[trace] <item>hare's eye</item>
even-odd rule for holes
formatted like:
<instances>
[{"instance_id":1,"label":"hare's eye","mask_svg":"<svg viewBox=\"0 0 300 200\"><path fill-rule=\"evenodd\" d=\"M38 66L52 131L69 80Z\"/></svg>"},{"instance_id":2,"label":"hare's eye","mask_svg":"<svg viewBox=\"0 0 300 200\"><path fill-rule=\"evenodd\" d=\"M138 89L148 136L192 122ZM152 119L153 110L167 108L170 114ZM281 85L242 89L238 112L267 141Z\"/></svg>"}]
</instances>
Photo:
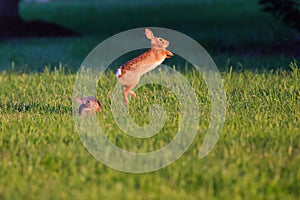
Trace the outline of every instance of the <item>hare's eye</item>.
<instances>
[{"instance_id":1,"label":"hare's eye","mask_svg":"<svg viewBox=\"0 0 300 200\"><path fill-rule=\"evenodd\" d=\"M89 104L90 102L90 100L87 100L86 103Z\"/></svg>"},{"instance_id":2,"label":"hare's eye","mask_svg":"<svg viewBox=\"0 0 300 200\"><path fill-rule=\"evenodd\" d=\"M162 38L158 38L158 39L160 42L163 41Z\"/></svg>"}]
</instances>

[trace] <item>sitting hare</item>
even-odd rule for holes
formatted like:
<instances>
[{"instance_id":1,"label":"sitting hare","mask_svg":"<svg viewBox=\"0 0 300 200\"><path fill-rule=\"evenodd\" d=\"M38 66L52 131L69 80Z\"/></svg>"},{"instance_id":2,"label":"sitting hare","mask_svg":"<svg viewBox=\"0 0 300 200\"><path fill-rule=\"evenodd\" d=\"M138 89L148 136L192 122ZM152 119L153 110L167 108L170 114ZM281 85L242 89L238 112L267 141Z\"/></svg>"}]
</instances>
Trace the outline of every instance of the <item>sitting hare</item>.
<instances>
[{"instance_id":1,"label":"sitting hare","mask_svg":"<svg viewBox=\"0 0 300 200\"><path fill-rule=\"evenodd\" d=\"M162 63L166 58L170 58L174 54L166 49L169 45L169 41L159 37L155 37L153 33L150 29L146 28L145 31L146 36L151 42L151 48L147 51L139 56L127 62L118 69L116 73L116 76L120 83L124 85L123 92L123 96L125 105L129 104L128 103L128 93L134 98L136 97L135 93L132 91L138 83L141 76L146 73L152 70Z\"/></svg>"},{"instance_id":2,"label":"sitting hare","mask_svg":"<svg viewBox=\"0 0 300 200\"><path fill-rule=\"evenodd\" d=\"M79 105L80 103L79 110L79 115L86 116L92 114L94 114L100 111L101 111L101 106L99 102L96 98L92 96L89 96L84 98L78 97L76 97L76 101Z\"/></svg>"}]
</instances>

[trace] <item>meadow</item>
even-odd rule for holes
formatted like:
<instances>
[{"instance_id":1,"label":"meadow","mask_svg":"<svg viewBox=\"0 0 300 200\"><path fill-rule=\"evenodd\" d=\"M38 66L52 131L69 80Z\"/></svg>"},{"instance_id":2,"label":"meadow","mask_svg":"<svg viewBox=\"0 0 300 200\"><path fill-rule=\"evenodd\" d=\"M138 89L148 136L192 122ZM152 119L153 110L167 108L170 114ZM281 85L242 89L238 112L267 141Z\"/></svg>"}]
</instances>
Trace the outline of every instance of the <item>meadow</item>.
<instances>
[{"instance_id":1,"label":"meadow","mask_svg":"<svg viewBox=\"0 0 300 200\"><path fill-rule=\"evenodd\" d=\"M293 32L272 17L260 11L256 1L247 1L229 0L226 4L221 1L174 1L171 6L169 0L163 0L158 4L148 2L136 5L137 1L127 4L121 2L115 7L101 1L88 1L84 4L80 1L68 2L54 1L49 4L21 3L21 14L26 19L41 19L56 22L81 32L84 36L75 38L42 38L14 39L0 42L0 128L0 199L300 199L300 78L299 57L281 54L252 54L253 49L270 46L280 40L292 38ZM110 36L124 30L149 25L173 28L193 37L208 50L220 70L227 96L227 113L223 131L217 144L207 157L199 160L198 153L209 125L210 100L205 83L199 74L188 65L176 66L190 82L197 94L201 117L198 134L187 152L170 166L151 173L135 174L121 172L107 167L93 157L85 148L81 141L74 125L72 111L72 95L76 72L84 58L98 43ZM156 150L169 143L178 127L177 99L168 89L156 85L144 86L136 90L137 99L130 101L130 114L137 124L144 125L149 122L149 104L160 104L166 109L169 119L160 133L149 139L137 139L124 134L115 123L110 108L112 87L116 84L114 66L98 82L97 95L103 107L103 111L97 115L99 123L103 128L108 139L119 147L132 151L145 152ZM225 50L230 48L241 49L239 54ZM170 15L175 9L177 13L176 17ZM138 19L141 13L146 16ZM104 22L109 19L112 24ZM157 17L151 17L154 12Z\"/></svg>"}]
</instances>

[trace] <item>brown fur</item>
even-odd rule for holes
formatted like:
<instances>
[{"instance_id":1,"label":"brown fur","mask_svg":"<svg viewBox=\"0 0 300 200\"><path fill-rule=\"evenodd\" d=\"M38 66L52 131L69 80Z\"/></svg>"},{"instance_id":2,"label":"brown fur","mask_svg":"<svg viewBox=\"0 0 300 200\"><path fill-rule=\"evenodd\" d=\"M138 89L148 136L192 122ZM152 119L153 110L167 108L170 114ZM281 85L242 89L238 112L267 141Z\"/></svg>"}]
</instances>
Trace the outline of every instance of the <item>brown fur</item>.
<instances>
[{"instance_id":1,"label":"brown fur","mask_svg":"<svg viewBox=\"0 0 300 200\"><path fill-rule=\"evenodd\" d=\"M128 61L119 68L117 74L117 79L124 85L123 92L124 103L127 105L128 103L128 93L134 98L136 97L135 93L132 91L138 83L141 76L149 71L153 70L156 67L163 62L166 58L170 58L174 54L165 48L169 46L169 41L161 38L155 37L150 29L145 29L146 37L150 40L152 45L150 49L137 57L133 59Z\"/></svg>"},{"instance_id":2,"label":"brown fur","mask_svg":"<svg viewBox=\"0 0 300 200\"><path fill-rule=\"evenodd\" d=\"M76 101L79 105L80 103L79 109L78 111L79 115L85 116L93 114L97 114L96 113L101 111L101 107L100 103L96 98L92 96L89 96L84 98L78 97L76 97Z\"/></svg>"},{"instance_id":3,"label":"brown fur","mask_svg":"<svg viewBox=\"0 0 300 200\"><path fill-rule=\"evenodd\" d=\"M169 58L174 55L169 51L167 50L163 50L157 49L159 50L150 49L144 53L133 59L128 61L120 67L121 71L121 75L118 76L118 78L121 78L125 73L129 71L133 71L138 67L143 64L151 64L151 61L154 62L157 60L160 60L164 58Z\"/></svg>"}]
</instances>

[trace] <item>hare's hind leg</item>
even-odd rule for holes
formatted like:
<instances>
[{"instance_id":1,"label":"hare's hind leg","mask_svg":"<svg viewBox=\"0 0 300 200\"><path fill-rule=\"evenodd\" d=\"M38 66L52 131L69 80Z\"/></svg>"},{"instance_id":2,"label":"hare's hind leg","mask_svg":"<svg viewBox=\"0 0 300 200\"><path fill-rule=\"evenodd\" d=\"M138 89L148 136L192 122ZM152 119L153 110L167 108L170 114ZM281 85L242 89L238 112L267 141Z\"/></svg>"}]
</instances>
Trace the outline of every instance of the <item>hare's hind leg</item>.
<instances>
[{"instance_id":1,"label":"hare's hind leg","mask_svg":"<svg viewBox=\"0 0 300 200\"><path fill-rule=\"evenodd\" d=\"M129 92L132 98L136 98L136 95L131 89L130 92Z\"/></svg>"},{"instance_id":2,"label":"hare's hind leg","mask_svg":"<svg viewBox=\"0 0 300 200\"><path fill-rule=\"evenodd\" d=\"M136 98L136 94L131 90L135 87L135 85L133 86L125 86L123 89L123 96L125 105L128 105L128 94L130 94L132 98Z\"/></svg>"},{"instance_id":3,"label":"hare's hind leg","mask_svg":"<svg viewBox=\"0 0 300 200\"><path fill-rule=\"evenodd\" d=\"M124 103L126 105L128 105L128 94L129 92L126 85L123 89L123 93Z\"/></svg>"},{"instance_id":4,"label":"hare's hind leg","mask_svg":"<svg viewBox=\"0 0 300 200\"><path fill-rule=\"evenodd\" d=\"M124 101L125 105L128 105L128 94L130 94L132 98L136 98L136 94L131 90L135 88L139 81L139 75L135 73L131 72L133 73L124 74L128 76L124 76L125 79L124 84L125 87L123 89L123 93Z\"/></svg>"},{"instance_id":5,"label":"hare's hind leg","mask_svg":"<svg viewBox=\"0 0 300 200\"><path fill-rule=\"evenodd\" d=\"M136 98L136 94L131 90L134 89L139 81L138 78L135 82L130 85L126 85L123 90L123 94L125 106L126 105L128 104L128 94L130 94L132 98Z\"/></svg>"}]
</instances>

